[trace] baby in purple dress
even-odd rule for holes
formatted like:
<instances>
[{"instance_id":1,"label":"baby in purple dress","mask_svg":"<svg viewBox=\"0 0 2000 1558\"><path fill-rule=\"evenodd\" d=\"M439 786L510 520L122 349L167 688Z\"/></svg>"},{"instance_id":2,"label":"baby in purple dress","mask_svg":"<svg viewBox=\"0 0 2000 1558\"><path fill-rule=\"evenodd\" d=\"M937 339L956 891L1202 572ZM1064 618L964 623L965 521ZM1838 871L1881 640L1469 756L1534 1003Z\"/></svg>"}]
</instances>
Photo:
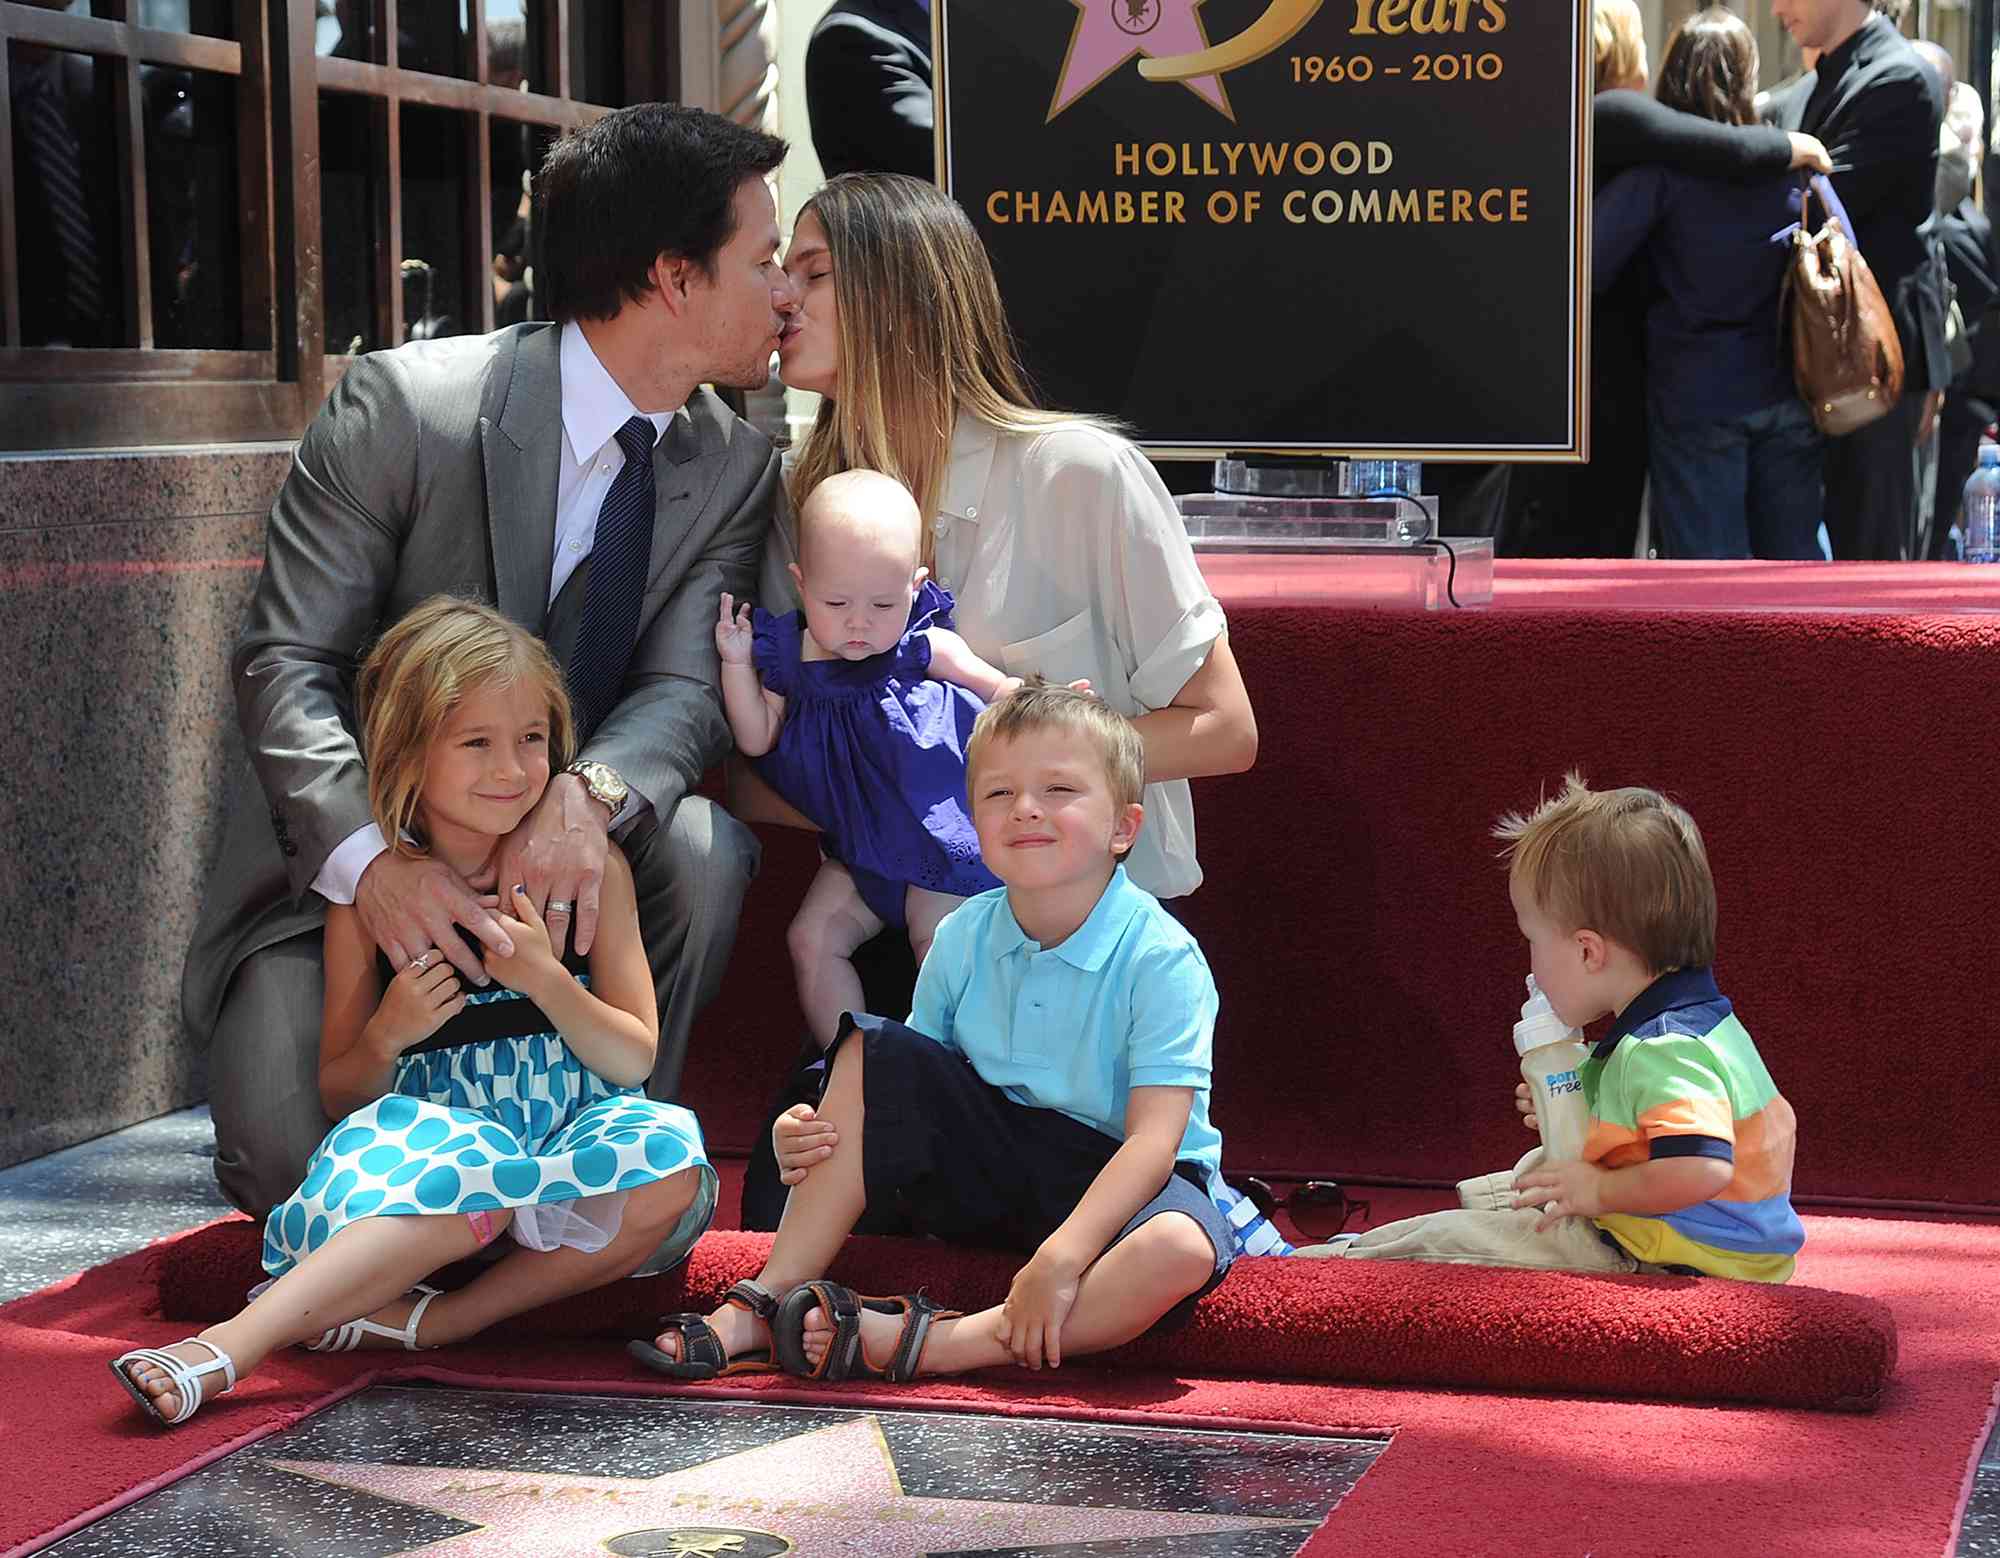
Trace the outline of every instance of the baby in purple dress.
<instances>
[{"instance_id":1,"label":"baby in purple dress","mask_svg":"<svg viewBox=\"0 0 2000 1558\"><path fill-rule=\"evenodd\" d=\"M724 705L736 745L781 796L823 829L825 857L788 932L803 1011L822 1047L832 1042L841 1013L863 1009L862 985L850 961L855 949L886 926L905 926L920 963L939 921L966 897L1001 885L982 863L967 804L964 745L979 710L1021 684L976 655L951 627L952 598L921 567L921 517L908 490L887 474L855 469L829 478L813 489L799 515L799 562L790 568L805 609L778 617L722 594L716 631Z\"/></svg>"}]
</instances>

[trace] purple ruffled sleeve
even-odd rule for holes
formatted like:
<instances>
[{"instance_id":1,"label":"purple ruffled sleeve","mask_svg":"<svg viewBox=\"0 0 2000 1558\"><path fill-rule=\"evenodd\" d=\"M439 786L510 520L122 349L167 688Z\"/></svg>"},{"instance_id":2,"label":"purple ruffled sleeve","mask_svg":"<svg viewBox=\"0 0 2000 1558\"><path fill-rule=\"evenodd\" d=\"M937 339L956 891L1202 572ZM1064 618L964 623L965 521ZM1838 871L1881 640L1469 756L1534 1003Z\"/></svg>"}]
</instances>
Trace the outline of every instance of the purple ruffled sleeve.
<instances>
[{"instance_id":1,"label":"purple ruffled sleeve","mask_svg":"<svg viewBox=\"0 0 2000 1558\"><path fill-rule=\"evenodd\" d=\"M753 648L752 663L759 674L765 690L782 697L790 697L795 689L797 669L800 663L803 626L802 613L793 612L778 617L754 605L752 611Z\"/></svg>"}]
</instances>

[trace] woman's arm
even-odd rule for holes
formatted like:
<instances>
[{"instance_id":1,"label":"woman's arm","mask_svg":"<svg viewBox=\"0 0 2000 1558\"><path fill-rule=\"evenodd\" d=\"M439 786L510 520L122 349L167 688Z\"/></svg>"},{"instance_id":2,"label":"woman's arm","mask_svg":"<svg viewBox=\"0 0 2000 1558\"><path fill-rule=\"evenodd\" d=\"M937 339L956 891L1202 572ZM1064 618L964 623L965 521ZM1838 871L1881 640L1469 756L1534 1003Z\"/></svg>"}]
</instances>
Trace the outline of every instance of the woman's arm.
<instances>
[{"instance_id":1,"label":"woman's arm","mask_svg":"<svg viewBox=\"0 0 2000 1558\"><path fill-rule=\"evenodd\" d=\"M1124 663L1104 669L1123 672L1132 703L1146 711L1133 718L1145 745L1149 782L1242 772L1256 760L1258 734L1251 701L1226 636L1224 616L1199 568L1178 509L1151 464L1135 446L1097 431L1063 431L1039 439L1024 480L1028 512L1047 515L1046 524L1071 527L1081 551L1037 557L1043 565L1080 567L1095 589L1094 611L1108 631L1110 653ZM1106 682L1097 691L1115 697L1115 682Z\"/></svg>"},{"instance_id":2,"label":"woman's arm","mask_svg":"<svg viewBox=\"0 0 2000 1558\"><path fill-rule=\"evenodd\" d=\"M1615 90L1597 94L1593 101L1593 155L1600 185L1625 168L1656 163L1701 176L1744 182L1779 174L1799 164L1797 142L1810 142L1810 137L1794 137L1772 126L1730 126L1670 108L1637 91Z\"/></svg>"},{"instance_id":3,"label":"woman's arm","mask_svg":"<svg viewBox=\"0 0 2000 1558\"><path fill-rule=\"evenodd\" d=\"M758 774L750 764L737 755L730 758L725 767L727 810L741 821L770 823L815 832L820 831L819 825L788 802Z\"/></svg>"},{"instance_id":4,"label":"woman's arm","mask_svg":"<svg viewBox=\"0 0 2000 1558\"><path fill-rule=\"evenodd\" d=\"M1144 741L1148 782L1243 772L1253 765L1258 751L1258 731L1249 696L1225 634L1215 640L1206 659L1168 706L1138 717L1132 722Z\"/></svg>"},{"instance_id":5,"label":"woman's arm","mask_svg":"<svg viewBox=\"0 0 2000 1558\"><path fill-rule=\"evenodd\" d=\"M1658 166L1628 169L1598 191L1593 203L1592 240L1593 244L1592 287L1595 294L1610 290L1635 251L1658 224L1665 210L1668 174Z\"/></svg>"},{"instance_id":6,"label":"woman's arm","mask_svg":"<svg viewBox=\"0 0 2000 1558\"><path fill-rule=\"evenodd\" d=\"M964 687L989 704L1019 687L1022 679L999 670L977 655L960 635L950 629L932 628L923 632L930 645L929 672L930 678Z\"/></svg>"},{"instance_id":7,"label":"woman's arm","mask_svg":"<svg viewBox=\"0 0 2000 1558\"><path fill-rule=\"evenodd\" d=\"M501 983L533 999L584 1066L614 1086L642 1085L653 1070L658 1034L655 991L639 928L632 874L621 850L614 849L607 854L598 934L589 953L591 988L584 988L555 957L543 922L525 893L512 894L513 920L500 911L516 942L516 955L506 960L488 955L487 968Z\"/></svg>"},{"instance_id":8,"label":"woman's arm","mask_svg":"<svg viewBox=\"0 0 2000 1558\"><path fill-rule=\"evenodd\" d=\"M322 1107L330 1118L340 1119L391 1091L398 1057L464 1008L464 999L455 969L434 952L426 955L424 968L410 967L399 972L384 991L376 961L376 949L352 906L329 906L323 940L325 984L318 1082Z\"/></svg>"}]
</instances>

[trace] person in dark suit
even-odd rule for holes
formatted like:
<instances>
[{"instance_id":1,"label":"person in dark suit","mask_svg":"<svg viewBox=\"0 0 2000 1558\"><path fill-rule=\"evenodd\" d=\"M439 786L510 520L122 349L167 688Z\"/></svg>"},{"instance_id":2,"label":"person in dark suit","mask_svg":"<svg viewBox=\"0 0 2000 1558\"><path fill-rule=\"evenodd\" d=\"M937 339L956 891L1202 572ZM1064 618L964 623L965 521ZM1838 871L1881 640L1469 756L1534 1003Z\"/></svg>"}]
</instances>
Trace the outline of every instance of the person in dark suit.
<instances>
[{"instance_id":1,"label":"person in dark suit","mask_svg":"<svg viewBox=\"0 0 2000 1558\"><path fill-rule=\"evenodd\" d=\"M554 322L408 344L356 360L306 432L268 522L265 564L231 663L240 725L262 791L233 815L182 977L183 1020L209 1051L218 1182L238 1207L261 1213L287 1196L327 1126L315 1080L324 982L320 933L328 903L352 903L366 933L396 968L442 953L474 987L488 982L476 948L512 948L482 895L523 883L561 951L589 951L607 850L615 841L631 865L662 1024L652 1093L673 1095L692 1017L719 985L758 848L751 832L691 789L728 748L712 622L722 592L750 593L781 485L771 445L702 385L760 386L796 297L777 259L778 221L766 178L784 158L785 142L701 110L649 103L619 111L553 146L534 185L538 288ZM491 881L467 881L439 861L392 851L372 820L367 762L353 723L353 673L372 638L417 602L440 592L480 599L550 643L578 708L579 756L503 846Z\"/></svg>"},{"instance_id":2,"label":"person in dark suit","mask_svg":"<svg viewBox=\"0 0 2000 1558\"><path fill-rule=\"evenodd\" d=\"M854 171L896 172L934 181L935 177L930 0L837 0L812 30L805 59L805 88L814 148L827 178Z\"/></svg>"},{"instance_id":3,"label":"person in dark suit","mask_svg":"<svg viewBox=\"0 0 2000 1558\"><path fill-rule=\"evenodd\" d=\"M1889 21L1862 0L1774 0L1774 14L1804 50L1817 51L1816 68L1772 94L1767 113L1774 125L1815 135L1826 143L1834 163L1833 183L1857 230L1851 235L1891 306L1905 361L1904 395L1889 415L1825 446L1826 523L1836 559L1899 559L1911 556L1917 512L1915 448L1941 400L1944 380L1935 359L1938 342L1924 324L1927 289L1934 289L1938 266L1924 227L1932 213L1942 100L1939 80Z\"/></svg>"}]
</instances>

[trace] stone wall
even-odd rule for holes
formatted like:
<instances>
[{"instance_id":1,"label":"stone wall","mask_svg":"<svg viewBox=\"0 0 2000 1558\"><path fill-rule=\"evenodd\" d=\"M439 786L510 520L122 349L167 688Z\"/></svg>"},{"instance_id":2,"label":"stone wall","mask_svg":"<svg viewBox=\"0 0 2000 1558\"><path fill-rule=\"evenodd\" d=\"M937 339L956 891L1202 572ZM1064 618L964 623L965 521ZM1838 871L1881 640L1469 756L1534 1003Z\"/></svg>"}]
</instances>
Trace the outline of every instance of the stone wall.
<instances>
[{"instance_id":1,"label":"stone wall","mask_svg":"<svg viewBox=\"0 0 2000 1558\"><path fill-rule=\"evenodd\" d=\"M234 786L251 783L236 734L226 660L260 564L265 514L290 464L289 444L259 444L0 458L0 723L10 748L0 771L0 1148L0 1167L184 1106L205 1096L202 1060L183 1036L178 1014L179 970Z\"/></svg>"}]
</instances>

